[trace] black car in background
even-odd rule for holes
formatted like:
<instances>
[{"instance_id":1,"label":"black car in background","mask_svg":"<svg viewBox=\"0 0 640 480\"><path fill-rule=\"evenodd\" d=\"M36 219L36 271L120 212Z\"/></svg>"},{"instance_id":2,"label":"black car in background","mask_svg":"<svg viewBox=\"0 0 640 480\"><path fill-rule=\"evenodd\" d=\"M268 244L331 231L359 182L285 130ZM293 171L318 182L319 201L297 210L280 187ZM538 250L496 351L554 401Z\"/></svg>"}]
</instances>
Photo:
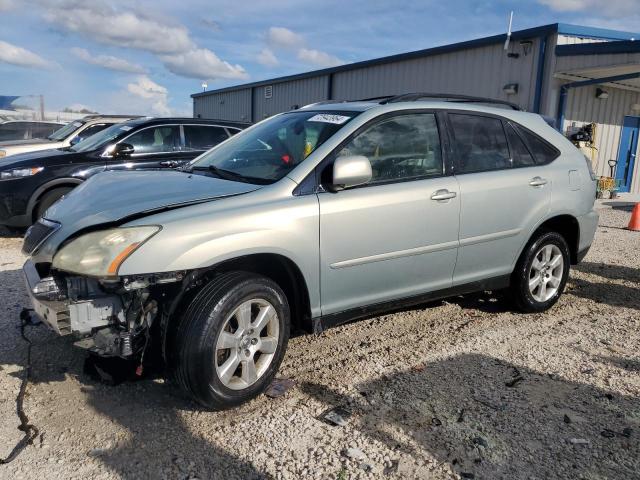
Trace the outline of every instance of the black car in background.
<instances>
[{"instance_id":1,"label":"black car in background","mask_svg":"<svg viewBox=\"0 0 640 480\"><path fill-rule=\"evenodd\" d=\"M248 126L242 124L187 118L140 118L114 125L68 148L19 154L0 160L0 225L22 228L33 224L57 200L88 178L102 171L177 168Z\"/></svg>"},{"instance_id":2,"label":"black car in background","mask_svg":"<svg viewBox=\"0 0 640 480\"><path fill-rule=\"evenodd\" d=\"M18 120L11 120L1 123L0 121L0 141L21 140L26 140L38 138L46 138L65 125L60 122L34 121Z\"/></svg>"}]
</instances>

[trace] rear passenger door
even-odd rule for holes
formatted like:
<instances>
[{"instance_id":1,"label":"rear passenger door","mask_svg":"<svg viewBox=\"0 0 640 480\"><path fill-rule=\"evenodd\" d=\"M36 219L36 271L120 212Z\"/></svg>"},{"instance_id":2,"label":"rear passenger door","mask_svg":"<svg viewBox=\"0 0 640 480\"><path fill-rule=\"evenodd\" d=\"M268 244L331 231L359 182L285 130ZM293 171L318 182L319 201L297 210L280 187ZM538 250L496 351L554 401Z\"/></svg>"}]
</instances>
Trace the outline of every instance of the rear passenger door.
<instances>
[{"instance_id":1,"label":"rear passenger door","mask_svg":"<svg viewBox=\"0 0 640 480\"><path fill-rule=\"evenodd\" d=\"M184 141L184 150L189 151L194 153L194 157L214 147L229 138L229 134L225 128L221 126L197 125L183 125Z\"/></svg>"},{"instance_id":2,"label":"rear passenger door","mask_svg":"<svg viewBox=\"0 0 640 480\"><path fill-rule=\"evenodd\" d=\"M458 285L510 274L522 247L531 233L531 228L543 219L550 207L551 187L543 166L536 165L533 157L521 136L510 122L495 116L465 112L449 112L447 116L454 151L454 172L460 187L460 245L452 284Z\"/></svg>"}]
</instances>

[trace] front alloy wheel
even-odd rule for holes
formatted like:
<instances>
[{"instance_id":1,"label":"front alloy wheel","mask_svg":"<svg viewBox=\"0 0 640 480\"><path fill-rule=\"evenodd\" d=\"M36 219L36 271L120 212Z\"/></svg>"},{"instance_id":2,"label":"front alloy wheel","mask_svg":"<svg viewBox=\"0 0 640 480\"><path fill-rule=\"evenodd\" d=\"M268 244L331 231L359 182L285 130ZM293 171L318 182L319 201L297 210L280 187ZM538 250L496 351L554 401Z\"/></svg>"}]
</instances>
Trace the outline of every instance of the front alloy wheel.
<instances>
[{"instance_id":1,"label":"front alloy wheel","mask_svg":"<svg viewBox=\"0 0 640 480\"><path fill-rule=\"evenodd\" d=\"M257 396L271 383L283 358L289 338L290 312L287 299L281 288L269 278L246 272L228 272L213 278L192 300L183 316L169 333L167 359L174 379L185 392L204 406L214 409L230 408Z\"/></svg>"}]
</instances>

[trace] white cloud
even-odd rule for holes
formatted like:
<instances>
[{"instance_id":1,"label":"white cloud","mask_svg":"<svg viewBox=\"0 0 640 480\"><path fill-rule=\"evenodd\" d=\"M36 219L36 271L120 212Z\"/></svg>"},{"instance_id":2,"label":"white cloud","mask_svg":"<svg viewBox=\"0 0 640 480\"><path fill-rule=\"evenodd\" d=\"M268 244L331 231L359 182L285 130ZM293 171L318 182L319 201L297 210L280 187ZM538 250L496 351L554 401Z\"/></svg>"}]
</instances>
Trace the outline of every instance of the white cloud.
<instances>
[{"instance_id":1,"label":"white cloud","mask_svg":"<svg viewBox=\"0 0 640 480\"><path fill-rule=\"evenodd\" d=\"M0 0L0 11L5 11L10 10L15 7L15 3L14 0Z\"/></svg>"},{"instance_id":2,"label":"white cloud","mask_svg":"<svg viewBox=\"0 0 640 480\"><path fill-rule=\"evenodd\" d=\"M314 49L302 48L298 50L298 59L306 63L314 65L321 67L330 67L338 65L344 64L345 62L337 57L321 51Z\"/></svg>"},{"instance_id":3,"label":"white cloud","mask_svg":"<svg viewBox=\"0 0 640 480\"><path fill-rule=\"evenodd\" d=\"M213 52L207 49L196 48L186 52L172 55L164 55L160 57L167 69L173 73L186 77L204 80L213 80L221 78L228 79L245 79L249 77L244 68L239 65L234 65L222 60Z\"/></svg>"},{"instance_id":4,"label":"white cloud","mask_svg":"<svg viewBox=\"0 0 640 480\"><path fill-rule=\"evenodd\" d=\"M612 17L620 15L634 15L638 13L639 4L637 0L608 0L606 4L599 0L538 0L538 3L549 7L554 10L562 12L577 12L581 14L588 15L598 11L598 16Z\"/></svg>"},{"instance_id":5,"label":"white cloud","mask_svg":"<svg viewBox=\"0 0 640 480\"><path fill-rule=\"evenodd\" d=\"M127 110L130 114L134 110L138 112L147 109L143 113L151 112L156 115L165 116L171 115L171 110L168 106L168 90L164 87L156 83L145 75L140 75L135 82L127 84L127 90L135 99L131 102L125 99L128 108L133 110Z\"/></svg>"},{"instance_id":6,"label":"white cloud","mask_svg":"<svg viewBox=\"0 0 640 480\"><path fill-rule=\"evenodd\" d=\"M87 112L94 112L96 111L92 108L86 105L78 103L74 103L66 107L66 110L74 112L84 113Z\"/></svg>"},{"instance_id":7,"label":"white cloud","mask_svg":"<svg viewBox=\"0 0 640 480\"><path fill-rule=\"evenodd\" d=\"M86 49L78 48L72 48L71 50L73 54L82 60L93 65L96 65L111 70L129 73L134 73L141 74L147 71L141 66L130 62L124 59L107 55L102 55L92 56Z\"/></svg>"},{"instance_id":8,"label":"white cloud","mask_svg":"<svg viewBox=\"0 0 640 480\"><path fill-rule=\"evenodd\" d=\"M298 47L304 44L304 40L302 36L284 27L270 27L267 33L267 42L274 47L283 48L293 48Z\"/></svg>"},{"instance_id":9,"label":"white cloud","mask_svg":"<svg viewBox=\"0 0 640 480\"><path fill-rule=\"evenodd\" d=\"M256 60L261 64L268 67L273 67L278 66L280 62L271 49L265 48L257 55Z\"/></svg>"},{"instance_id":10,"label":"white cloud","mask_svg":"<svg viewBox=\"0 0 640 480\"><path fill-rule=\"evenodd\" d=\"M30 68L51 68L54 64L44 59L35 53L21 47L0 40L0 62L8 63L14 65Z\"/></svg>"},{"instance_id":11,"label":"white cloud","mask_svg":"<svg viewBox=\"0 0 640 480\"><path fill-rule=\"evenodd\" d=\"M117 11L113 8L101 2L82 2L74 0L44 0L45 9L44 19L69 31L79 33L102 43L143 50L158 54L167 54L181 52L194 47L186 28L180 25L169 25L163 24L153 19L141 17L132 11Z\"/></svg>"}]
</instances>

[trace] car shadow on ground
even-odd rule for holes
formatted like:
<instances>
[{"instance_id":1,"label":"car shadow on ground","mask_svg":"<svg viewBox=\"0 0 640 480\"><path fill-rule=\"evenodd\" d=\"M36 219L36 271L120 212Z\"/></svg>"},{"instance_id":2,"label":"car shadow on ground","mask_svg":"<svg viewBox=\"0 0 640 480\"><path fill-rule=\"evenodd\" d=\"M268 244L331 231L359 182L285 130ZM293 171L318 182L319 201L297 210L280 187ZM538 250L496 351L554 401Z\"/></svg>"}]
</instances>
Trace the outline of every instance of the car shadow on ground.
<instances>
[{"instance_id":1,"label":"car shadow on ground","mask_svg":"<svg viewBox=\"0 0 640 480\"><path fill-rule=\"evenodd\" d=\"M1 226L0 227L0 238L21 238L24 236L24 232L20 230L11 230L5 227Z\"/></svg>"},{"instance_id":2,"label":"car shadow on ground","mask_svg":"<svg viewBox=\"0 0 640 480\"><path fill-rule=\"evenodd\" d=\"M28 388L26 410L28 418L48 438L52 438L40 407L34 415L30 410L28 402L78 402L72 395L84 395L82 403L91 409L81 415L69 412L68 424L52 426L57 436L67 427L73 427L78 436L82 435L83 423L91 422L93 417L99 422L113 423L126 429L126 434L116 433L114 427L106 427L111 440L96 446L96 440L88 437L85 448L81 453L97 459L122 478L155 478L260 479L269 478L243 459L225 451L222 445L216 445L206 439L195 425L188 426L182 418L191 415L220 415L220 424L224 425L229 421L224 412L214 413L206 411L181 395L177 389L152 377L115 386L101 384L85 373L83 367L87 356L85 352L73 346L71 337L58 337L44 325L26 326L26 335L33 343L31 384ZM0 324L4 337L0 342L0 364L7 365L15 364L24 366L27 345L20 339L19 314L23 306L28 306L19 270L0 271L0 285L8 286L7 298L12 297L10 304L0 305ZM56 395L46 396L44 389L49 389L56 383L65 382L65 390L77 388L78 384L82 394L65 394L65 398L56 400ZM24 368L9 374L22 379ZM95 425L89 429L92 435L100 431ZM6 417L3 422L17 422L17 418ZM68 405L61 405L62 411L68 411ZM46 450L36 450L44 455Z\"/></svg>"},{"instance_id":3,"label":"car shadow on ground","mask_svg":"<svg viewBox=\"0 0 640 480\"><path fill-rule=\"evenodd\" d=\"M620 210L624 211L631 212L636 204L635 202L613 201L606 201L601 203L603 203L603 205L610 206L612 209L616 210Z\"/></svg>"},{"instance_id":4,"label":"car shadow on ground","mask_svg":"<svg viewBox=\"0 0 640 480\"><path fill-rule=\"evenodd\" d=\"M613 285L608 281L605 288L605 283L592 281L580 278L572 277L566 293L612 306L640 310L640 288L636 288L627 285L615 284L615 288L609 288ZM640 285L640 269L627 266L588 262L583 262L573 267L578 271L598 276L604 279L613 280L623 280Z\"/></svg>"},{"instance_id":5,"label":"car shadow on ground","mask_svg":"<svg viewBox=\"0 0 640 480\"><path fill-rule=\"evenodd\" d=\"M352 411L353 428L393 450L418 458L426 453L434 456L439 464L447 463L463 478L637 478L640 467L640 419L636 416L640 405L640 398L619 395L585 384L572 382L511 364L485 355L465 353L401 373L356 385L356 398L334 392L325 385L306 383L300 387L305 393L330 406L344 406ZM416 469L398 473L413 478L425 478L429 476L428 466Z\"/></svg>"}]
</instances>

